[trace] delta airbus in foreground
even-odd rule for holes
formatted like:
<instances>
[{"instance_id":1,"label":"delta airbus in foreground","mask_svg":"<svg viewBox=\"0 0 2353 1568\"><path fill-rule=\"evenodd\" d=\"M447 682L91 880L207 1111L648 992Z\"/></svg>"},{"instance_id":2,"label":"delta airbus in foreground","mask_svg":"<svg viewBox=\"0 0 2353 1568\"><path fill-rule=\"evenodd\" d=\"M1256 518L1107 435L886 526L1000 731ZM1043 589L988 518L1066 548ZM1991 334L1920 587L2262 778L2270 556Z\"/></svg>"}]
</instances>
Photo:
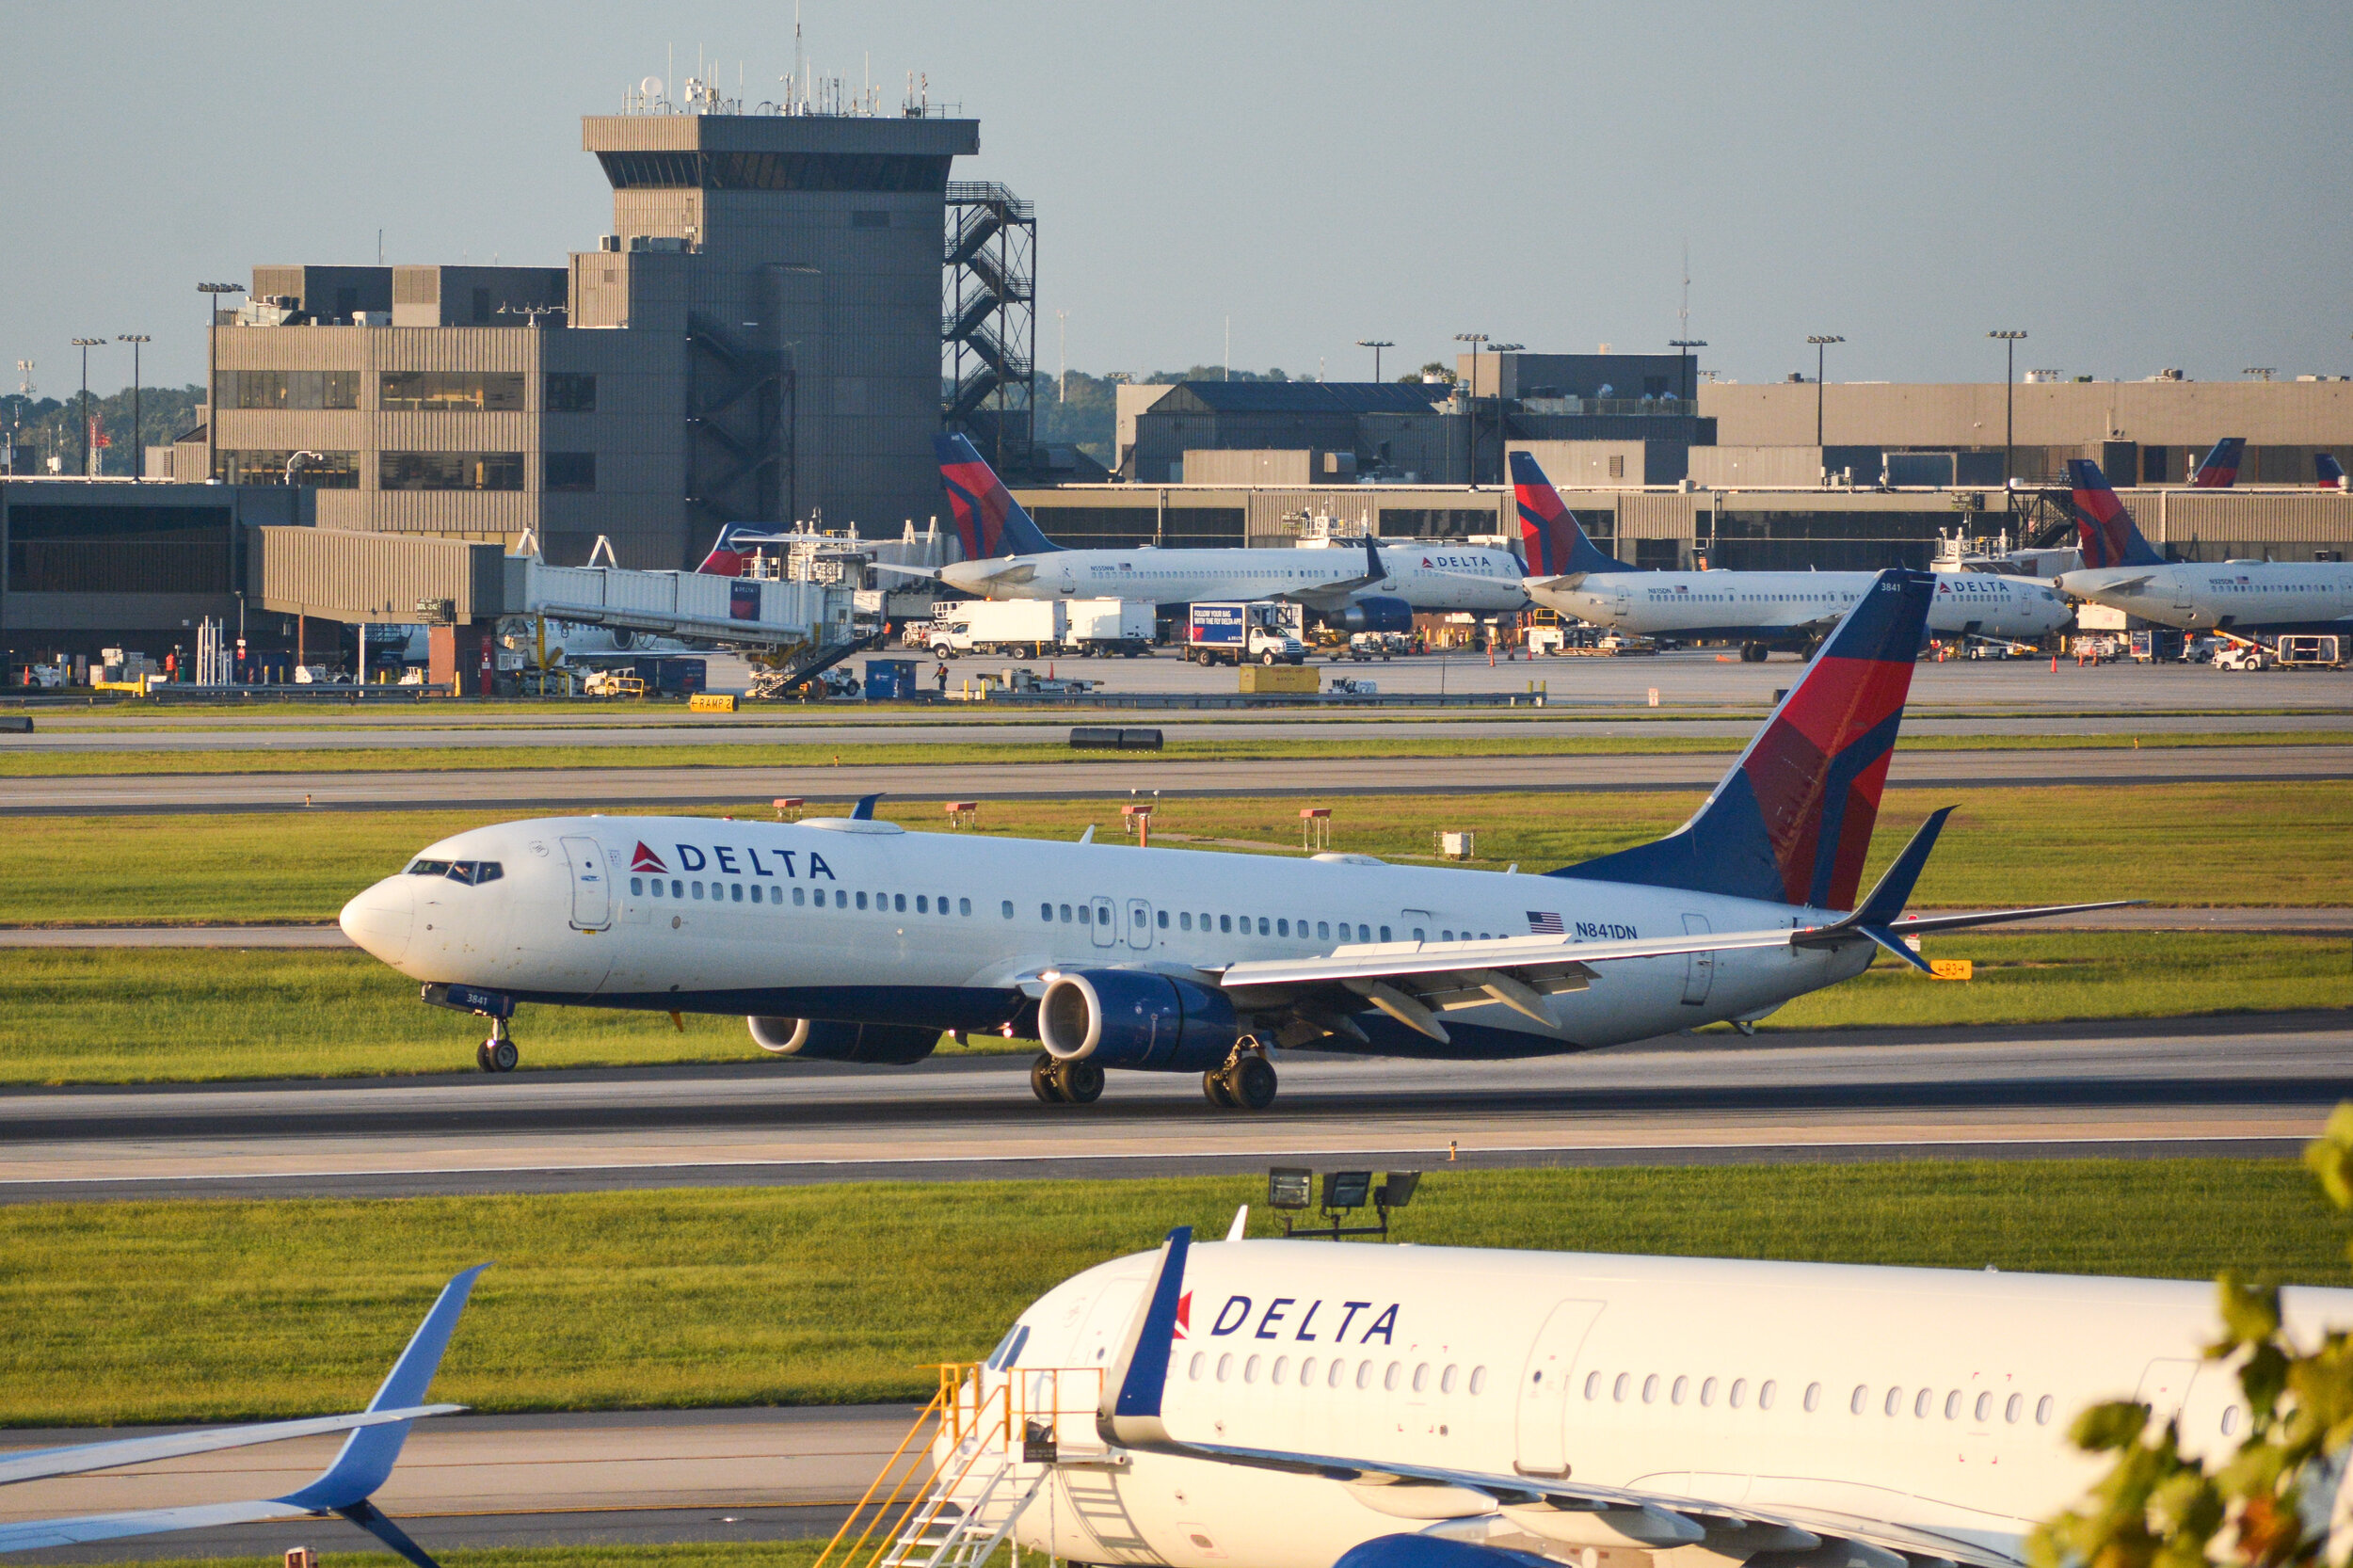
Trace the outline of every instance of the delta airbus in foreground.
<instances>
[{"instance_id":1,"label":"delta airbus in foreground","mask_svg":"<svg viewBox=\"0 0 2353 1568\"><path fill-rule=\"evenodd\" d=\"M2201 1360L2215 1321L2210 1284L1909 1269L1260 1240L1194 1246L1180 1229L1161 1251L1110 1261L1066 1281L1025 1310L979 1375L979 1392L1054 1423L1051 1468L1022 1462L1043 1448L937 1465L960 1507L978 1507L982 1480L1030 1504L1008 1523L1018 1543L1069 1560L1207 1568L1545 1568L1550 1564L1707 1568L2011 1568L2032 1526L2077 1499L2106 1463L2067 1442L2069 1422L2096 1400L2137 1399L2178 1425L2182 1450L2219 1460L2246 1436L2249 1416L2232 1367ZM2353 1290L2292 1289L2282 1294L2290 1329L2306 1344L2353 1320Z\"/></svg>"},{"instance_id":2,"label":"delta airbus in foreground","mask_svg":"<svg viewBox=\"0 0 2353 1568\"><path fill-rule=\"evenodd\" d=\"M1618 561L1594 546L1531 455L1513 453L1511 464L1529 576L1525 588L1537 602L1582 620L1645 637L1740 643L1744 661L1761 661L1776 648L1809 653L1877 582L1877 573L1851 571L1650 571ZM2036 642L2068 625L2073 613L2052 587L2034 581L1988 573L1937 573L1925 630L1941 636Z\"/></svg>"},{"instance_id":3,"label":"delta airbus in foreground","mask_svg":"<svg viewBox=\"0 0 2353 1568\"><path fill-rule=\"evenodd\" d=\"M1768 1014L1793 998L1861 973L1881 952L1925 969L1905 936L2048 914L2042 908L1906 919L1902 910L1947 814L1935 812L1865 898L1856 896L1934 582L1928 573L1891 571L1879 577L1689 823L1663 840L1538 876L1393 865L1357 854L1288 857L906 832L862 810L851 817L791 824L656 817L557 817L473 829L441 840L346 904L340 924L359 946L421 983L427 1000L494 1019L477 1058L487 1069L513 1067L518 1050L506 1025L518 1003L743 1015L762 1048L804 1059L905 1064L928 1055L943 1031L1004 1032L1044 1043L1032 1080L1041 1099L1094 1100L1109 1068L1199 1074L1213 1102L1260 1108L1276 1091L1268 1046L1381 1054L1498 1059L1577 1050Z\"/></svg>"}]
</instances>

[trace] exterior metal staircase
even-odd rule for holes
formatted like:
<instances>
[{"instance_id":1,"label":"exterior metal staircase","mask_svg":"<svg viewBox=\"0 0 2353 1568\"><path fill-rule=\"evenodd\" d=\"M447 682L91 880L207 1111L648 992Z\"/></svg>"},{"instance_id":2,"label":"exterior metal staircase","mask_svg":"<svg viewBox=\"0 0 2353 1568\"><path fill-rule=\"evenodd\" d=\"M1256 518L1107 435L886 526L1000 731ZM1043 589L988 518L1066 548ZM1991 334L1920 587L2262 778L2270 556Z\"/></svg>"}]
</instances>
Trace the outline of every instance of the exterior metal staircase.
<instances>
[{"instance_id":1,"label":"exterior metal staircase","mask_svg":"<svg viewBox=\"0 0 2353 1568\"><path fill-rule=\"evenodd\" d=\"M1101 1451L1059 1453L1056 1432L1083 1425L1090 1438L1101 1378L1100 1369L1046 1370L1025 1370L985 1381L978 1365L957 1364L940 1367L940 1388L818 1560L813 1568L983 1568L1064 1464L1100 1463ZM1081 1405L1064 1410L1064 1399L1084 1387L1088 1395Z\"/></svg>"}]
</instances>

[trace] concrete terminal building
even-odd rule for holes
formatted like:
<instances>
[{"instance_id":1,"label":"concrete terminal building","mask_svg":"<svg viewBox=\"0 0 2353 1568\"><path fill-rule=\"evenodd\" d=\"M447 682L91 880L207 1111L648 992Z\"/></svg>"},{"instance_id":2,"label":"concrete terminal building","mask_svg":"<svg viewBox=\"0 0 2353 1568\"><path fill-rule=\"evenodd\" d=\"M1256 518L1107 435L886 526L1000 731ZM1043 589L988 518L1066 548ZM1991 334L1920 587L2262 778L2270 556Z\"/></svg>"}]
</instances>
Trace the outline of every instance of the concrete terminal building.
<instances>
[{"instance_id":1,"label":"concrete terminal building","mask_svg":"<svg viewBox=\"0 0 2353 1568\"><path fill-rule=\"evenodd\" d=\"M531 528L552 562L584 560L597 535L609 536L626 567L691 567L724 521L859 523L890 531L940 510L930 440L941 424L942 283L951 161L978 151L978 124L909 104L904 114L638 113L584 119L583 149L597 157L613 188L613 231L561 267L256 265L248 304L219 315L212 332L213 419L150 469L243 485L295 482L314 488L320 527L512 541Z\"/></svg>"}]
</instances>

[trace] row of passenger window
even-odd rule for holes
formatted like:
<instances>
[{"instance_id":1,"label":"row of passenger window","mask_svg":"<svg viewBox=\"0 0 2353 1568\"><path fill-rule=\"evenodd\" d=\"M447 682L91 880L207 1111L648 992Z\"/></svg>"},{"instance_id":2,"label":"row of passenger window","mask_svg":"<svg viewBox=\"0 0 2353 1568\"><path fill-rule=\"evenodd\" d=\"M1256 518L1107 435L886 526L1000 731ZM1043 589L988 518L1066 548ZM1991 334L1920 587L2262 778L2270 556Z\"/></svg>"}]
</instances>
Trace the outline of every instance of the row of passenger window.
<instances>
[{"instance_id":1,"label":"row of passenger window","mask_svg":"<svg viewBox=\"0 0 2353 1568\"><path fill-rule=\"evenodd\" d=\"M1392 1360L1383 1366L1370 1358L1352 1364L1342 1356L1325 1362L1309 1355L1297 1362L1296 1385L1302 1387L1321 1386L1337 1390L1352 1384L1357 1390L1370 1390L1377 1375L1382 1390L1394 1392L1408 1379L1403 1362ZM1274 1386L1291 1382L1292 1363L1289 1355L1274 1355L1270 1365L1262 1355L1251 1354L1240 1362L1241 1382L1255 1385L1263 1375ZM1439 1393L1451 1395L1463 1380L1460 1366L1450 1363L1440 1368L1430 1363L1418 1363L1411 1369L1410 1385L1413 1393L1428 1392L1434 1376ZM1211 1371L1207 1352L1194 1352L1188 1365L1187 1377L1195 1383L1210 1375L1218 1384L1231 1381L1236 1369L1236 1355L1220 1353ZM1484 1393L1488 1370L1481 1365L1469 1369L1467 1392L1474 1396Z\"/></svg>"},{"instance_id":2,"label":"row of passenger window","mask_svg":"<svg viewBox=\"0 0 2353 1568\"><path fill-rule=\"evenodd\" d=\"M1972 1401L1963 1390L1949 1390L1940 1400L1945 1419L1955 1420L1967 1409L1979 1424L1991 1421L1997 1398L1992 1391L1979 1391ZM1720 1394L1730 1408L1743 1408L1750 1396L1750 1380L1736 1377L1727 1386L1712 1375L1697 1382L1697 1402L1704 1407L1715 1405ZM1670 1404L1680 1406L1693 1394L1693 1379L1678 1374L1668 1384L1657 1373L1644 1376L1639 1388L1641 1403L1656 1403L1663 1387ZM1941 1406L1936 1390L1925 1387L1912 1391L1910 1402L1914 1417L1925 1418ZM1607 1382L1609 1397L1614 1402L1625 1402L1634 1393L1633 1374L1622 1371ZM1885 1389L1882 1405L1885 1416L1899 1416L1907 1402L1905 1388L1894 1385ZM2002 1404L2003 1420L2012 1425L2020 1421L2025 1411L2025 1395L2012 1392ZM1754 1388L1755 1405L1760 1410L1771 1410L1777 1395L1777 1382L1766 1379ZM1865 1415L1872 1403L1868 1384L1857 1384L1849 1399L1850 1413ZM2054 1413L2053 1396L2042 1395L2032 1408L2035 1424L2047 1426ZM1583 1398L1590 1401L1600 1400L1606 1375L1594 1370L1584 1381ZM1817 1382L1807 1384L1802 1400L1803 1409L1810 1414L1819 1409L1824 1385Z\"/></svg>"},{"instance_id":3,"label":"row of passenger window","mask_svg":"<svg viewBox=\"0 0 2353 1568\"><path fill-rule=\"evenodd\" d=\"M784 904L786 888L777 885L711 882L708 888L701 880L630 877L630 894L663 899ZM831 907L891 913L909 912L909 895L831 888ZM950 916L952 900L948 895L913 894L914 913ZM791 888L791 903L796 907L828 907L827 888L811 889L798 884ZM962 917L972 916L972 901L968 897L953 900L953 914ZM1003 919L1013 919L1014 907L1009 900L1000 905Z\"/></svg>"},{"instance_id":4,"label":"row of passenger window","mask_svg":"<svg viewBox=\"0 0 2353 1568\"><path fill-rule=\"evenodd\" d=\"M1312 926L1315 940L1372 942L1372 925L1347 921L1335 922L1282 918L1222 915L1183 911L1174 917L1176 930L1249 935L1255 930L1258 936L1292 936L1294 925L1299 939L1307 939ZM1098 920L1089 904L1069 904L1041 902L1040 912L1042 921L1091 925ZM1156 911L1156 927L1163 932L1172 928L1171 911L1162 909ZM1379 927L1379 940L1391 940L1389 926ZM1114 916L1108 909L1100 914L1101 923L1113 923ZM1140 923L1144 916L1139 911L1134 917Z\"/></svg>"}]
</instances>

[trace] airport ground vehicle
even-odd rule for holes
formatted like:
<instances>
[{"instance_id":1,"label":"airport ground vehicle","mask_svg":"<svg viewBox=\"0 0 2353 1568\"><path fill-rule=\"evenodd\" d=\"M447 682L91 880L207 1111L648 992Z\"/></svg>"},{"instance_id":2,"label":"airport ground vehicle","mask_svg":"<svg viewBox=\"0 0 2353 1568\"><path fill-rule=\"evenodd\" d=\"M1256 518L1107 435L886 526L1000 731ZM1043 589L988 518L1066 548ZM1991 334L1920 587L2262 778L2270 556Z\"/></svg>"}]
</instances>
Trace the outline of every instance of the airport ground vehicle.
<instances>
[{"instance_id":1,"label":"airport ground vehicle","mask_svg":"<svg viewBox=\"0 0 2353 1568\"><path fill-rule=\"evenodd\" d=\"M1113 653L1134 658L1149 650L1156 624L1152 604L1112 598L1069 600L973 600L943 607L932 623L924 646L936 657L954 657L964 654L1011 654L1040 658L1061 650L1077 654Z\"/></svg>"},{"instance_id":2,"label":"airport ground vehicle","mask_svg":"<svg viewBox=\"0 0 2353 1568\"><path fill-rule=\"evenodd\" d=\"M2344 667L2344 637L2340 634L2301 633L2281 636L2276 646L2277 666L2282 668L2316 668L2340 669Z\"/></svg>"},{"instance_id":3,"label":"airport ground vehicle","mask_svg":"<svg viewBox=\"0 0 2353 1568\"><path fill-rule=\"evenodd\" d=\"M2234 639L2226 642L2215 651L2212 662L2216 668L2235 671L2261 671L2272 667L2274 661L2269 651L2261 644Z\"/></svg>"},{"instance_id":4,"label":"airport ground vehicle","mask_svg":"<svg viewBox=\"0 0 2353 1568\"><path fill-rule=\"evenodd\" d=\"M1256 663L1266 666L1278 664L1304 664L1308 651L1301 634L1304 617L1299 604L1265 600L1200 602L1189 606L1184 645L1188 660L1205 664Z\"/></svg>"}]
</instances>

